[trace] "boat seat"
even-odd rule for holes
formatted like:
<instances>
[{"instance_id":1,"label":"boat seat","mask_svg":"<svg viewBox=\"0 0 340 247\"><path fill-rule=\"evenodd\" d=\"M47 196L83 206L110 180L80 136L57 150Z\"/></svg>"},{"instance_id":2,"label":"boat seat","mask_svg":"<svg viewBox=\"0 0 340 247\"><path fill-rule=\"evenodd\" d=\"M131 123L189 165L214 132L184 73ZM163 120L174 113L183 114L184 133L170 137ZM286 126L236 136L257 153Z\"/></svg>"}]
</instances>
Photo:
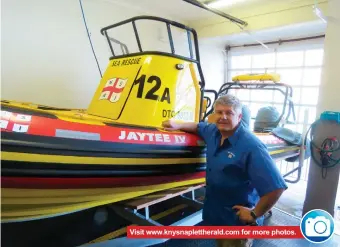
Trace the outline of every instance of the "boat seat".
<instances>
[{"instance_id":1,"label":"boat seat","mask_svg":"<svg viewBox=\"0 0 340 247\"><path fill-rule=\"evenodd\" d=\"M254 131L257 132L270 132L278 126L280 118L280 114L276 108L271 106L267 106L259 109L255 118L254 127Z\"/></svg>"}]
</instances>

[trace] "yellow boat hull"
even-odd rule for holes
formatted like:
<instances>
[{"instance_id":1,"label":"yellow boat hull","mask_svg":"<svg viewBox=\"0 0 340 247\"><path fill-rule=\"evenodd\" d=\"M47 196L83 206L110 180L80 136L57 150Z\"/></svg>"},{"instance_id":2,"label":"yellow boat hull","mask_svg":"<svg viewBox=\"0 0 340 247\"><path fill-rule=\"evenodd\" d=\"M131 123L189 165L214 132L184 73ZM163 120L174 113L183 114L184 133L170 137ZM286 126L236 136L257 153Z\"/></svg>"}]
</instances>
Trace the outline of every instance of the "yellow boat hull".
<instances>
[{"instance_id":1,"label":"yellow boat hull","mask_svg":"<svg viewBox=\"0 0 340 247\"><path fill-rule=\"evenodd\" d=\"M147 186L121 188L89 189L47 189L34 189L12 188L1 188L2 198L2 222L10 222L43 218L54 216L60 214L71 213L77 211L108 204L130 199L140 196L164 190L187 185L192 185L205 183L205 178L202 178L185 181Z\"/></svg>"}]
</instances>

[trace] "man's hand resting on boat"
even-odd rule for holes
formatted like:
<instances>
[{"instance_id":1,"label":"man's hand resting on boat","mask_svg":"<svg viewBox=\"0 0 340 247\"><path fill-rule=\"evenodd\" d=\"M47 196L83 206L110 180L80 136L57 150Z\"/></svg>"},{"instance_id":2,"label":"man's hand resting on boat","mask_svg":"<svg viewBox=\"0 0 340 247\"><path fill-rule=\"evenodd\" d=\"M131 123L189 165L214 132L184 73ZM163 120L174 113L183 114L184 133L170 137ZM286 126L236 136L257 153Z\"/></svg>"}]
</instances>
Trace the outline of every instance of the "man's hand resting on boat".
<instances>
[{"instance_id":1,"label":"man's hand resting on boat","mask_svg":"<svg viewBox=\"0 0 340 247\"><path fill-rule=\"evenodd\" d=\"M164 130L171 131L182 131L186 132L197 133L197 123L191 122L179 122L178 120L170 119L171 120L167 120L162 123L162 128L163 126Z\"/></svg>"}]
</instances>

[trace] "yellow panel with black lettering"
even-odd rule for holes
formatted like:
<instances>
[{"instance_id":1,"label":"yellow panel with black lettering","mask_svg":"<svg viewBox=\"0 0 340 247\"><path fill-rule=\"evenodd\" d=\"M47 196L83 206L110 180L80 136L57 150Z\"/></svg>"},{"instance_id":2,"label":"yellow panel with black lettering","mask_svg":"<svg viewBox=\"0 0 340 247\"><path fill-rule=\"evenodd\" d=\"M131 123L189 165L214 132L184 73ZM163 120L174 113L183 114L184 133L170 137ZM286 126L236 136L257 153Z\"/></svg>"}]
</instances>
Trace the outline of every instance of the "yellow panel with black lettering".
<instances>
[{"instance_id":1,"label":"yellow panel with black lettering","mask_svg":"<svg viewBox=\"0 0 340 247\"><path fill-rule=\"evenodd\" d=\"M87 112L92 115L108 118L112 120L117 120L121 113L123 107L128 97L130 91L133 86L134 81L138 72L141 68L145 60L145 56L135 56L131 57L116 59L112 59L109 64L101 80L99 85L89 106Z\"/></svg>"},{"instance_id":2,"label":"yellow panel with black lettering","mask_svg":"<svg viewBox=\"0 0 340 247\"><path fill-rule=\"evenodd\" d=\"M143 55L111 60L110 65L104 75L88 110L89 114L108 118L118 123L122 123L145 126L160 127L162 122L166 119L173 118L188 121L198 121L198 116L197 111L200 94L197 82L193 79L191 62L164 55Z\"/></svg>"},{"instance_id":3,"label":"yellow panel with black lettering","mask_svg":"<svg viewBox=\"0 0 340 247\"><path fill-rule=\"evenodd\" d=\"M188 121L197 121L196 113L197 107L197 98L200 94L198 87L194 83L189 66L191 62L172 57L159 55L151 55L145 58L142 68L137 76L133 87L129 96L126 104L123 108L122 114L118 121L124 123L128 123L146 126L160 127L162 122L167 119L173 118Z\"/></svg>"}]
</instances>

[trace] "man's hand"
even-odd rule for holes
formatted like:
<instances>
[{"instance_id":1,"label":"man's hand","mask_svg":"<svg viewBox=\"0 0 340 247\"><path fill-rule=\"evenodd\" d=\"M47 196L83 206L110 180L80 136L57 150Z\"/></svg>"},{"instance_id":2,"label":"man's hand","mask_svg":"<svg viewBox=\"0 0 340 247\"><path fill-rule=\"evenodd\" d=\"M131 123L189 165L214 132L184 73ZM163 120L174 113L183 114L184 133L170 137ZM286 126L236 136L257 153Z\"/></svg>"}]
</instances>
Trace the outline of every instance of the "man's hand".
<instances>
[{"instance_id":1,"label":"man's hand","mask_svg":"<svg viewBox=\"0 0 340 247\"><path fill-rule=\"evenodd\" d=\"M246 224L249 223L254 223L255 221L255 220L251 215L251 209L249 208L237 205L235 205L232 209L238 210L239 211L235 214L238 215L240 220L244 223Z\"/></svg>"},{"instance_id":2,"label":"man's hand","mask_svg":"<svg viewBox=\"0 0 340 247\"><path fill-rule=\"evenodd\" d=\"M193 122L181 122L177 120L173 119L171 119L162 122L162 128L163 126L164 130L171 131L181 131L195 133L197 132L197 123Z\"/></svg>"},{"instance_id":3,"label":"man's hand","mask_svg":"<svg viewBox=\"0 0 340 247\"><path fill-rule=\"evenodd\" d=\"M176 121L172 119L168 120L162 122L162 127L166 130L179 130L180 128L180 124L176 123Z\"/></svg>"}]
</instances>

